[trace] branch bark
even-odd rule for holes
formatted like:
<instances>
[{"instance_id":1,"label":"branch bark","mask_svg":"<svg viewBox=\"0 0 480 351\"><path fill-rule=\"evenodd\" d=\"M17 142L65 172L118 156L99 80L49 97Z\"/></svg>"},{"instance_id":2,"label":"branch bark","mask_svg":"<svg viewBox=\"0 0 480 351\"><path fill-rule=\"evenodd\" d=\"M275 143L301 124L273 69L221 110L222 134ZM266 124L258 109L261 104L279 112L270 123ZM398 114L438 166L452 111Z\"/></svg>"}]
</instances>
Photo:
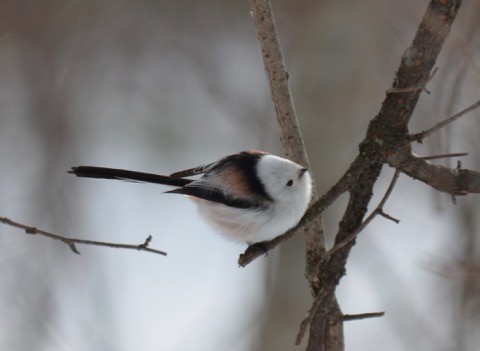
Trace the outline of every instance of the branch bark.
<instances>
[{"instance_id":1,"label":"branch bark","mask_svg":"<svg viewBox=\"0 0 480 351\"><path fill-rule=\"evenodd\" d=\"M432 70L461 4L462 0L432 0L428 6L412 43L402 57L392 88L388 90L380 111L370 122L365 138L360 145L360 153L340 181L325 195L312 206L299 225L311 223L307 229L307 263L306 274L314 296L314 302L306 320L302 323L297 341L298 343L310 325L310 332L307 351L326 350L343 350L343 317L334 294L337 285L344 274L349 253L355 242L354 234L361 228L373 191L373 187L385 163L410 176L422 181L438 190L457 195L476 192L480 185L480 173L458 168L454 170L435 165L412 153L408 125L421 93L432 76ZM251 0L251 8L274 103L282 141L286 155L295 161L308 165L306 155L288 88L288 76L284 66L269 0ZM331 255L326 255L321 222L312 223L308 220L320 213L344 191L349 191L350 198L336 235L335 244L345 243ZM292 236L295 230L266 244L267 249L273 248L279 243ZM238 262L243 266L257 256L247 250Z\"/></svg>"},{"instance_id":2,"label":"branch bark","mask_svg":"<svg viewBox=\"0 0 480 351\"><path fill-rule=\"evenodd\" d=\"M303 141L288 83L288 73L286 70L270 2L269 0L251 0L250 5L258 40L262 51L262 56L266 73L268 79L278 127L281 142L286 156L293 161L310 168L308 157ZM307 251L307 266L309 266L308 262L315 262L321 254L325 252L325 236L321 217L304 226ZM319 199L314 185L313 198L315 200ZM307 277L314 278L307 270ZM293 236L293 232L288 237Z\"/></svg>"},{"instance_id":3,"label":"branch bark","mask_svg":"<svg viewBox=\"0 0 480 351\"><path fill-rule=\"evenodd\" d=\"M273 102L276 113L276 118L279 129L280 137L286 156L296 162L310 168L307 154L302 138L288 84L288 75L285 66L271 6L270 0L250 0L251 12L262 52L265 70L268 78ZM306 245L306 277L314 297L319 289L318 280L317 264L324 257L326 250L326 242L323 223L319 210L315 213L311 212L315 217L310 221L304 224L304 229ZM340 339L343 345L342 327L337 323L326 323L326 332L322 334L325 343L336 345L334 349L338 349L337 343ZM319 199L314 185L313 201ZM294 230L287 233L287 237L293 236ZM340 316L342 312L338 309L335 316ZM283 238L276 242L283 241Z\"/></svg>"}]
</instances>

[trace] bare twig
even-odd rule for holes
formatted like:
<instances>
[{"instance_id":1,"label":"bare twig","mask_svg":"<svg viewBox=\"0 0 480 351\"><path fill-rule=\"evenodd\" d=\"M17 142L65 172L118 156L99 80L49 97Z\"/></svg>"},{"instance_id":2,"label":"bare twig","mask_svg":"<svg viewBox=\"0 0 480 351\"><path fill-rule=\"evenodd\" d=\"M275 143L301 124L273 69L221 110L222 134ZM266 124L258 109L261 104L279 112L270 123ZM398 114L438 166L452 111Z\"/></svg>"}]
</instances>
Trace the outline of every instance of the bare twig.
<instances>
[{"instance_id":1,"label":"bare twig","mask_svg":"<svg viewBox=\"0 0 480 351\"><path fill-rule=\"evenodd\" d=\"M129 249L148 252L167 256L166 252L150 248L149 245L152 239L152 236L148 236L145 241L141 244L136 245L132 244L128 244L105 242L73 238L60 235L45 231L32 226L25 225L11 220L5 217L0 217L0 222L10 226L22 229L28 234L36 234L60 241L67 245L75 254L80 254L76 247L76 244L99 246L123 249Z\"/></svg>"},{"instance_id":2,"label":"bare twig","mask_svg":"<svg viewBox=\"0 0 480 351\"><path fill-rule=\"evenodd\" d=\"M351 315L347 314L343 315L343 320L346 321L360 320L362 319L373 318L382 317L386 314L385 313L384 311L380 312L375 312L359 314L355 314Z\"/></svg>"},{"instance_id":3,"label":"bare twig","mask_svg":"<svg viewBox=\"0 0 480 351\"><path fill-rule=\"evenodd\" d=\"M430 160L446 158L461 157L467 156L469 154L465 152L462 153L453 153L443 154L427 156L420 157L425 160Z\"/></svg>"},{"instance_id":4,"label":"bare twig","mask_svg":"<svg viewBox=\"0 0 480 351\"><path fill-rule=\"evenodd\" d=\"M409 140L414 141L420 142L424 139L440 129L453 122L457 120L468 113L480 107L480 100L465 109L442 121L438 123L428 130L413 134L409 136Z\"/></svg>"},{"instance_id":5,"label":"bare twig","mask_svg":"<svg viewBox=\"0 0 480 351\"><path fill-rule=\"evenodd\" d=\"M397 169L388 188L382 199L376 208L359 227L348 236L337 244L327 252L327 257L333 256L332 255L352 242L357 236L378 214L388 219L393 221L398 224L399 220L394 218L387 214L383 212L383 207L391 194L397 182L400 173Z\"/></svg>"}]
</instances>

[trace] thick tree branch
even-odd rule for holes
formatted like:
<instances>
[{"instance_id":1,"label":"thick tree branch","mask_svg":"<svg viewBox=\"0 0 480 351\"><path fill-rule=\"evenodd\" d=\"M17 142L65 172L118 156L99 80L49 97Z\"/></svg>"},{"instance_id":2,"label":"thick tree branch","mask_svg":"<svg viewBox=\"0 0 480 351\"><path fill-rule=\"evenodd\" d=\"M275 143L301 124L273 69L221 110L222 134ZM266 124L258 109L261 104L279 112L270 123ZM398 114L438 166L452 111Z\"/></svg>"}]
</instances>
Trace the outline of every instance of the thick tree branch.
<instances>
[{"instance_id":1,"label":"thick tree branch","mask_svg":"<svg viewBox=\"0 0 480 351\"><path fill-rule=\"evenodd\" d=\"M5 217L0 217L0 222L10 226L22 229L28 234L37 234L51 239L60 241L67 245L75 254L80 254L76 247L76 244L99 246L114 248L136 250L149 252L166 256L168 254L162 251L150 248L149 245L152 239L152 236L148 236L142 244L133 245L135 244L128 244L105 242L89 240L79 239L63 236L49 232L13 221Z\"/></svg>"},{"instance_id":2,"label":"thick tree branch","mask_svg":"<svg viewBox=\"0 0 480 351\"><path fill-rule=\"evenodd\" d=\"M432 0L429 4L413 41L402 57L400 66L396 74L392 89L401 89L421 86L428 82L440 51L450 31L451 27L462 1L458 0ZM410 92L388 92L380 112L372 121L367 135L367 139L372 139L378 134L386 134L377 128L388 128L391 134L408 134L407 126L412 115L422 89L417 89Z\"/></svg>"},{"instance_id":3,"label":"thick tree branch","mask_svg":"<svg viewBox=\"0 0 480 351\"><path fill-rule=\"evenodd\" d=\"M343 322L336 300L334 298L334 292L341 278L345 273L345 268L348 257L355 240L351 240L349 244L324 260L317 262L320 282L316 298L307 318L302 322L297 340L298 343L305 332L304 328L310 323L310 333L307 351L322 350L343 350L343 345L329 349L328 340L321 334L329 331L320 329L315 325L323 320L341 327ZM382 163L374 163L366 167L357 179L356 185L350 189L350 196L347 208L340 223L338 232L335 241L335 245L343 241L361 225L364 216L373 193L373 187L380 173L382 167Z\"/></svg>"},{"instance_id":4,"label":"thick tree branch","mask_svg":"<svg viewBox=\"0 0 480 351\"><path fill-rule=\"evenodd\" d=\"M342 193L348 191L350 196L347 208L341 221L335 242L338 248L326 255L320 239L313 233L311 237L307 236L307 276L315 298L307 318L301 325L297 343L310 327L310 333L307 351L322 350L343 350L342 327L344 319L334 295L335 289L345 272L346 262L350 251L355 242L356 234L360 231L373 191L373 187L385 163L408 175L421 180L437 189L455 195L476 192L480 182L476 182L479 173L458 168L452 171L440 166L433 165L425 159L415 156L411 151L411 138L408 131L408 125L422 91L433 76L432 70L460 6L462 0L431 0L413 41L402 57L392 88L388 90L380 112L371 121L365 138L360 145L360 153L348 171L336 185L307 211L299 226L306 224L310 217L321 212ZM288 92L287 76L281 55L270 5L267 0L251 0L253 15L271 88L282 139L287 155L298 162L298 158L287 151L287 146L300 142L298 149L304 151L300 133L296 133L298 140L293 141L285 121L289 120L295 123L293 130L298 129L294 112L289 93L280 99L276 94L283 94L282 89L276 90L277 85L282 86ZM261 253L251 254L248 249L241 257L239 263L245 265ZM284 236L265 244L268 250L292 235L294 230ZM381 205L375 215L379 214L389 218L382 210ZM281 108L284 102L291 107L285 110Z\"/></svg>"},{"instance_id":5,"label":"thick tree branch","mask_svg":"<svg viewBox=\"0 0 480 351\"><path fill-rule=\"evenodd\" d=\"M439 191L454 195L465 195L469 193L480 193L480 173L475 171L464 169L452 169L439 165L435 165L421 157L414 155L409 149L394 153L386 159L389 165L400 170L412 178L417 179L431 186Z\"/></svg>"}]
</instances>

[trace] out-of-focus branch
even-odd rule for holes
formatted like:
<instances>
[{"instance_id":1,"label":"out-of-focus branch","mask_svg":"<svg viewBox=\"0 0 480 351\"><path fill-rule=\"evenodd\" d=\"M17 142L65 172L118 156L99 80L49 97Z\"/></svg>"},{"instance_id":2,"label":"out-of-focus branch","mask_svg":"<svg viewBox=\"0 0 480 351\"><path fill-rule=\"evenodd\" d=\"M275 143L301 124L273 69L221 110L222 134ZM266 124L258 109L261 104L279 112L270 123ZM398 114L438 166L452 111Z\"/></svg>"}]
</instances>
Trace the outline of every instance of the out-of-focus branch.
<instances>
[{"instance_id":1,"label":"out-of-focus branch","mask_svg":"<svg viewBox=\"0 0 480 351\"><path fill-rule=\"evenodd\" d=\"M5 217L0 217L0 222L10 226L22 229L28 234L37 234L51 239L60 241L67 245L75 254L80 254L76 247L76 244L99 246L122 249L128 249L148 252L167 256L166 252L150 248L149 245L152 239L152 236L148 236L142 244L128 244L105 242L72 238L56 234L31 226L25 225L15 221L13 221Z\"/></svg>"}]
</instances>

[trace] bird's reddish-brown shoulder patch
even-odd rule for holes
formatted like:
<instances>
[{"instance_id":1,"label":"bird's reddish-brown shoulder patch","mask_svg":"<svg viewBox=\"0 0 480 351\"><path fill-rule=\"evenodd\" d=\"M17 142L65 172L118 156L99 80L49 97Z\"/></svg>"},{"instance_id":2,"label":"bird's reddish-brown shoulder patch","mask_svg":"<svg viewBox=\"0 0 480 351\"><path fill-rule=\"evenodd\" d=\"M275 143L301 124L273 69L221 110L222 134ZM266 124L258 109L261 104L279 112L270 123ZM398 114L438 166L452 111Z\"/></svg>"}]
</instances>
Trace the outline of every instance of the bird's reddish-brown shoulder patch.
<instances>
[{"instance_id":1,"label":"bird's reddish-brown shoulder patch","mask_svg":"<svg viewBox=\"0 0 480 351\"><path fill-rule=\"evenodd\" d=\"M239 197L246 198L251 197L255 195L250 185L247 180L247 177L244 170L239 169L236 165L228 165L222 172L221 176L224 183L227 189L231 189L231 194Z\"/></svg>"}]
</instances>

